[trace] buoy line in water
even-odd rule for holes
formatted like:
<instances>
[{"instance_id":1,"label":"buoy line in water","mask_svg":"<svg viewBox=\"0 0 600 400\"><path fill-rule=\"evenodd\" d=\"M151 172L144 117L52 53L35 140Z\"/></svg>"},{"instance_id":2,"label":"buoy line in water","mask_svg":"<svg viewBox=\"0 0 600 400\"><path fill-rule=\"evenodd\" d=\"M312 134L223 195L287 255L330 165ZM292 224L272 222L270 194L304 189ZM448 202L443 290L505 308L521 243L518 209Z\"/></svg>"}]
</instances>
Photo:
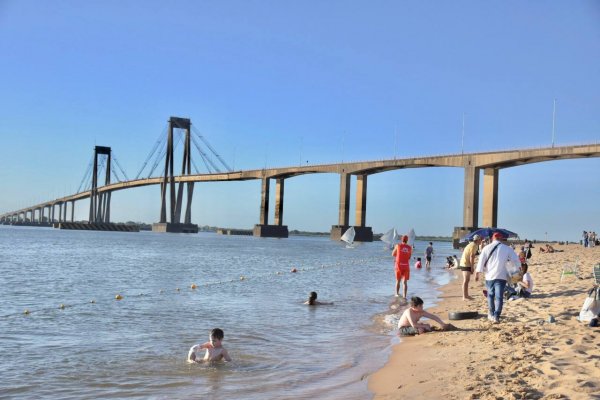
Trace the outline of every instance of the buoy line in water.
<instances>
[{"instance_id":1,"label":"buoy line in water","mask_svg":"<svg viewBox=\"0 0 600 400\"><path fill-rule=\"evenodd\" d=\"M341 267L346 265L353 266L380 259L390 261L390 256L382 256L352 260L345 262L340 261L333 263L310 267L301 268L293 267L288 272L279 271L253 275L242 275L237 279L233 279L203 283L202 284L192 283L186 288L193 292L201 288L248 281L255 281L262 278L277 276L283 276L300 272L311 272L329 268ZM16 312L3 315L0 318L5 318L17 316L28 316L32 314L38 314L45 311L59 311L88 305L97 304L96 298L84 302L70 303L61 303L55 307L45 307L34 309L25 309L21 312ZM113 296L114 301L122 301L132 298L152 298L155 294L162 295L168 293L180 293L184 290L179 287L168 291L161 288L157 293L149 293L127 294L127 292L121 292L117 293Z\"/></svg>"}]
</instances>

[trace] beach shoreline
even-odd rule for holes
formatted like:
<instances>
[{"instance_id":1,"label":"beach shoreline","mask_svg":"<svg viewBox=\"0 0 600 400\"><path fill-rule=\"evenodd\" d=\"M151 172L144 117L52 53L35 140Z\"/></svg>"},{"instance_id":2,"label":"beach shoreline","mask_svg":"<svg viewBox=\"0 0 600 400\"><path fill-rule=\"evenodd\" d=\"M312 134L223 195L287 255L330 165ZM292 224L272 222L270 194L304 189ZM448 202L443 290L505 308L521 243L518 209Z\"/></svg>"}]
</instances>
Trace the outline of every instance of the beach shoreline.
<instances>
[{"instance_id":1,"label":"beach shoreline","mask_svg":"<svg viewBox=\"0 0 600 400\"><path fill-rule=\"evenodd\" d=\"M462 276L456 271L457 278L440 288L441 293L437 304L428 310L448 322L448 311L478 311L479 318L452 322L459 330L447 332L437 332L406 338L393 346L390 358L384 366L369 377L368 386L375 399L433 398L462 399L587 399L600 396L600 348L594 343L600 335L600 328L592 328L576 319L590 289L595 285L591 267L600 262L600 247L586 248L572 243L571 245L554 245L558 252L549 254L539 252L537 246L528 266L535 282L533 298L505 302L501 323L496 325L487 322L487 301L482 292L484 284L471 280L470 293L475 299L464 303L461 293ZM564 264L573 264L579 258L579 277L567 276L559 283ZM557 320L553 323L547 322L550 315Z\"/></svg>"}]
</instances>

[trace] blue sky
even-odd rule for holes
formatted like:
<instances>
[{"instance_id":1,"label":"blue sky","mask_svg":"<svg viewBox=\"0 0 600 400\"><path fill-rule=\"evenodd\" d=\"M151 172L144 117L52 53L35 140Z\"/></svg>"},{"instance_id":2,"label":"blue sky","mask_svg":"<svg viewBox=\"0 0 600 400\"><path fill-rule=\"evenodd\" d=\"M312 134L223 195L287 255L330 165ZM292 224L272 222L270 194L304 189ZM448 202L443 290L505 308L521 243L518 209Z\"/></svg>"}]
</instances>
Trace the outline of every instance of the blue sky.
<instances>
[{"instance_id":1,"label":"blue sky","mask_svg":"<svg viewBox=\"0 0 600 400\"><path fill-rule=\"evenodd\" d=\"M564 145L600 142L600 3L596 1L496 2L318 1L174 1L0 1L0 147L1 213L76 192L96 145L110 146L130 177L136 175L170 116L187 117L231 166L242 169L458 153L462 150L462 121L465 114L464 152L549 146L551 142L553 102L556 98L555 144ZM600 198L600 159L547 162L500 171L499 224L527 237L578 240L583 229L600 231L600 214L596 211ZM418 234L450 235L454 226L462 225L463 169L431 168L391 172L369 176L367 224L379 233L393 226L403 231L413 227ZM195 185L193 222L203 225L249 228L259 221L260 181ZM284 222L291 229L328 231L337 221L339 177L334 175L308 175L287 180ZM112 204L112 220L158 221L160 207L158 186L115 193ZM87 218L87 202L76 205L76 218Z\"/></svg>"}]
</instances>

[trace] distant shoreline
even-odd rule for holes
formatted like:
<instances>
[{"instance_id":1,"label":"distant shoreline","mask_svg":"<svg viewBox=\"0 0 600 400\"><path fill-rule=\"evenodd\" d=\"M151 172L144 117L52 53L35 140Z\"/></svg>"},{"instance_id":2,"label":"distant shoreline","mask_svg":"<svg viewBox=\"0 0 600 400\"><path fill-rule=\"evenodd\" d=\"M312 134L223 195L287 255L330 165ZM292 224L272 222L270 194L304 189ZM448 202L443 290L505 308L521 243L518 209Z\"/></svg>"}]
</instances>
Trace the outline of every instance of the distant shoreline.
<instances>
[{"instance_id":1,"label":"distant shoreline","mask_svg":"<svg viewBox=\"0 0 600 400\"><path fill-rule=\"evenodd\" d=\"M205 225L198 227L199 232L212 232L216 233L229 231L233 234L244 235L252 235L252 229L232 228L218 227ZM289 230L289 236L327 237L330 237L330 232L315 232L311 231ZM452 242L452 236L416 236L416 240L425 241ZM140 230L152 231L152 224L128 221L124 224L134 224L139 226ZM383 233L373 233L373 241L379 240Z\"/></svg>"}]
</instances>

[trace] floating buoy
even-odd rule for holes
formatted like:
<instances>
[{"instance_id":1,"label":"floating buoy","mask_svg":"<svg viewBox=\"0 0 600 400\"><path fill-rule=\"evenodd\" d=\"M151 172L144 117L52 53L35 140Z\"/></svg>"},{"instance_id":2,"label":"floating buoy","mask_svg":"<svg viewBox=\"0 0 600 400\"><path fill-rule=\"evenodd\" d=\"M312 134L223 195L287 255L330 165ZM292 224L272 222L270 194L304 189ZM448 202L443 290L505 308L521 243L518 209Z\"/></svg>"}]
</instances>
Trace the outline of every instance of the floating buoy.
<instances>
[{"instance_id":1,"label":"floating buoy","mask_svg":"<svg viewBox=\"0 0 600 400\"><path fill-rule=\"evenodd\" d=\"M119 294L118 293L115 297L115 300L121 300L124 298Z\"/></svg>"},{"instance_id":2,"label":"floating buoy","mask_svg":"<svg viewBox=\"0 0 600 400\"><path fill-rule=\"evenodd\" d=\"M161 293L164 293L164 291L165 290L161 289L160 288L159 293L163 294Z\"/></svg>"},{"instance_id":3,"label":"floating buoy","mask_svg":"<svg viewBox=\"0 0 600 400\"><path fill-rule=\"evenodd\" d=\"M197 287L197 285L193 283L192 283L190 287L192 289L196 289Z\"/></svg>"},{"instance_id":4,"label":"floating buoy","mask_svg":"<svg viewBox=\"0 0 600 400\"><path fill-rule=\"evenodd\" d=\"M31 312L27 309L25 309L24 312L25 315L29 315L30 313Z\"/></svg>"},{"instance_id":5,"label":"floating buoy","mask_svg":"<svg viewBox=\"0 0 600 400\"><path fill-rule=\"evenodd\" d=\"M297 271L297 269L296 268L292 268L291 271L292 273L296 273Z\"/></svg>"},{"instance_id":6,"label":"floating buoy","mask_svg":"<svg viewBox=\"0 0 600 400\"><path fill-rule=\"evenodd\" d=\"M93 299L89 301L91 302L90 303L94 304L95 302L95 300Z\"/></svg>"},{"instance_id":7,"label":"floating buoy","mask_svg":"<svg viewBox=\"0 0 600 400\"><path fill-rule=\"evenodd\" d=\"M240 276L240 280L242 281L246 278L244 276Z\"/></svg>"},{"instance_id":8,"label":"floating buoy","mask_svg":"<svg viewBox=\"0 0 600 400\"><path fill-rule=\"evenodd\" d=\"M65 305L64 304L60 304L59 308L62 309L66 308L65 307Z\"/></svg>"},{"instance_id":9,"label":"floating buoy","mask_svg":"<svg viewBox=\"0 0 600 400\"><path fill-rule=\"evenodd\" d=\"M179 292L180 290L180 288L176 288L176 291Z\"/></svg>"}]
</instances>

